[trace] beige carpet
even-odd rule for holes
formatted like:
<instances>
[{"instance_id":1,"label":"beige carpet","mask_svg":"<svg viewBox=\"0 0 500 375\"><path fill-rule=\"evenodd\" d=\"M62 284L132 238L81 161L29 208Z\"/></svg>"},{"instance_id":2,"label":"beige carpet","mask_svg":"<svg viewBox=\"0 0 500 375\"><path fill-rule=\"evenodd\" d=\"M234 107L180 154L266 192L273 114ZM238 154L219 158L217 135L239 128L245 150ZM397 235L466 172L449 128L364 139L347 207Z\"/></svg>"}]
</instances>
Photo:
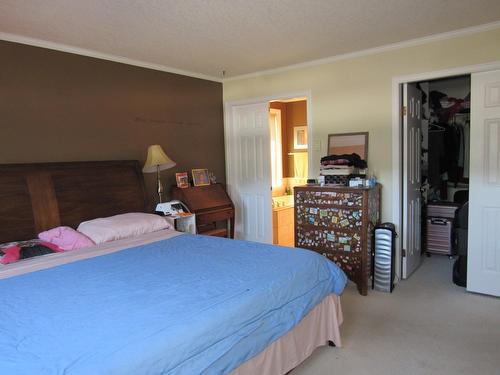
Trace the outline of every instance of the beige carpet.
<instances>
[{"instance_id":1,"label":"beige carpet","mask_svg":"<svg viewBox=\"0 0 500 375\"><path fill-rule=\"evenodd\" d=\"M469 293L451 282L452 261L447 257L435 255L425 259L422 265L411 278L398 284L392 294L370 291L367 297L361 297L350 283L342 298L344 321L341 330L343 348L320 347L299 367L293 371L292 375L334 375L354 374L358 375L421 374L500 374L500 299Z\"/></svg>"}]
</instances>

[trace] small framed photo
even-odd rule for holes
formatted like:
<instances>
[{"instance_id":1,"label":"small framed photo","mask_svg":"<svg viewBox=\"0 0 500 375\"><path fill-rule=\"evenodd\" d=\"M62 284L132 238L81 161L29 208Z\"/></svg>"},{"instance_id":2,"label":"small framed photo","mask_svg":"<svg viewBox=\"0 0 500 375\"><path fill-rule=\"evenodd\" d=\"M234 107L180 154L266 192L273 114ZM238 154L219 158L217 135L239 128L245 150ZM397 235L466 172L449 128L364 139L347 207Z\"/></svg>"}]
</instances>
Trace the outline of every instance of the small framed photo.
<instances>
[{"instance_id":1,"label":"small framed photo","mask_svg":"<svg viewBox=\"0 0 500 375\"><path fill-rule=\"evenodd\" d=\"M180 173L176 173L175 175L176 177L177 187L181 188L185 188L189 187L189 183L188 176L187 172L182 172Z\"/></svg>"},{"instance_id":2,"label":"small framed photo","mask_svg":"<svg viewBox=\"0 0 500 375\"><path fill-rule=\"evenodd\" d=\"M294 149L307 149L308 145L307 136L307 126L295 126L294 128L293 126L294 142Z\"/></svg>"},{"instance_id":3,"label":"small framed photo","mask_svg":"<svg viewBox=\"0 0 500 375\"><path fill-rule=\"evenodd\" d=\"M208 169L193 169L192 172L193 182L194 186L203 186L210 185L210 181L209 176Z\"/></svg>"}]
</instances>

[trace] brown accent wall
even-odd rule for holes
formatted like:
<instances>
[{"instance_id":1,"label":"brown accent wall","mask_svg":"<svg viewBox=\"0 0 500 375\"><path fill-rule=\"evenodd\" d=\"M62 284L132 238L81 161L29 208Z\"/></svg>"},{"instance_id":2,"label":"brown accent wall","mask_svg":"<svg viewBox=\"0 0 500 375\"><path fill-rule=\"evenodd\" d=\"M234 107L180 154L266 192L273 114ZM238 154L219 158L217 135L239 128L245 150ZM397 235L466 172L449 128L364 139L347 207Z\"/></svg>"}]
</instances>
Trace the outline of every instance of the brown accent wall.
<instances>
[{"instance_id":1,"label":"brown accent wall","mask_svg":"<svg viewBox=\"0 0 500 375\"><path fill-rule=\"evenodd\" d=\"M170 158L177 162L177 166L161 173L166 191L175 181L174 173L178 171L189 171L193 168L209 168L221 183L225 181L222 92L222 84L214 82L41 48L0 41L0 163L136 159L144 162L148 145L159 143ZM154 173L145 175L146 185L151 201L155 199Z\"/></svg>"}]
</instances>

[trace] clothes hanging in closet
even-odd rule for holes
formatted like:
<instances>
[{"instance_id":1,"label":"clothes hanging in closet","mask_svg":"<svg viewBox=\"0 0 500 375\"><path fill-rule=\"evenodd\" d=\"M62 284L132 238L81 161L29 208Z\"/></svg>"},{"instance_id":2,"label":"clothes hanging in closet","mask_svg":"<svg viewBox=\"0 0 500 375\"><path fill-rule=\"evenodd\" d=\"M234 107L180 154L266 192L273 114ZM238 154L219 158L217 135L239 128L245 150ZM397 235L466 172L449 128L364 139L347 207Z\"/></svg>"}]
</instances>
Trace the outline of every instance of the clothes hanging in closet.
<instances>
[{"instance_id":1,"label":"clothes hanging in closet","mask_svg":"<svg viewBox=\"0 0 500 375\"><path fill-rule=\"evenodd\" d=\"M469 135L470 129L469 122L469 118L470 118L468 113L461 113L454 115L453 122L452 126L456 128L460 134L459 154L458 157L459 177L463 177L468 178L469 174Z\"/></svg>"},{"instance_id":2,"label":"clothes hanging in closet","mask_svg":"<svg viewBox=\"0 0 500 375\"><path fill-rule=\"evenodd\" d=\"M461 143L460 137L460 133L457 127L453 126L447 126L444 134L445 140L446 168L445 166L448 176L448 180L452 182L458 182L459 177L458 164L460 143Z\"/></svg>"},{"instance_id":3,"label":"clothes hanging in closet","mask_svg":"<svg viewBox=\"0 0 500 375\"><path fill-rule=\"evenodd\" d=\"M450 97L443 93L438 91L432 91L429 93L430 115L430 127L428 141L428 156L429 160L428 173L428 179L430 184L435 187L443 187L443 181L449 181L455 183L459 182L462 178L469 176L469 120L470 94L463 99L458 99Z\"/></svg>"},{"instance_id":4,"label":"clothes hanging in closet","mask_svg":"<svg viewBox=\"0 0 500 375\"><path fill-rule=\"evenodd\" d=\"M464 162L463 177L465 178L469 178L469 174L470 152L470 125L468 122L463 125L464 129Z\"/></svg>"},{"instance_id":5,"label":"clothes hanging in closet","mask_svg":"<svg viewBox=\"0 0 500 375\"><path fill-rule=\"evenodd\" d=\"M428 144L428 157L429 161L428 166L428 179L431 186L439 186L442 180L441 176L446 170L445 164L446 166L445 142L444 138L445 130L433 130L429 131Z\"/></svg>"}]
</instances>

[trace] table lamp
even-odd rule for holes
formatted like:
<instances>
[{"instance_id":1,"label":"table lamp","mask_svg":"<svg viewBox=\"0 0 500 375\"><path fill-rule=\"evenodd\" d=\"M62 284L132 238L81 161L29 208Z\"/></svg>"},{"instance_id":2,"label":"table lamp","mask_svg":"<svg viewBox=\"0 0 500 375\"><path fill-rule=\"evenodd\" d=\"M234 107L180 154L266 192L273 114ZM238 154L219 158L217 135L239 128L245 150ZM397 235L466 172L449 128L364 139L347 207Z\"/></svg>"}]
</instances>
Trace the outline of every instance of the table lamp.
<instances>
[{"instance_id":1,"label":"table lamp","mask_svg":"<svg viewBox=\"0 0 500 375\"><path fill-rule=\"evenodd\" d=\"M160 145L150 145L148 148L147 159L142 171L145 173L150 173L157 172L157 190L159 198L159 203L162 203L163 188L160 177L160 171L172 168L176 163L169 158L162 149Z\"/></svg>"}]
</instances>

